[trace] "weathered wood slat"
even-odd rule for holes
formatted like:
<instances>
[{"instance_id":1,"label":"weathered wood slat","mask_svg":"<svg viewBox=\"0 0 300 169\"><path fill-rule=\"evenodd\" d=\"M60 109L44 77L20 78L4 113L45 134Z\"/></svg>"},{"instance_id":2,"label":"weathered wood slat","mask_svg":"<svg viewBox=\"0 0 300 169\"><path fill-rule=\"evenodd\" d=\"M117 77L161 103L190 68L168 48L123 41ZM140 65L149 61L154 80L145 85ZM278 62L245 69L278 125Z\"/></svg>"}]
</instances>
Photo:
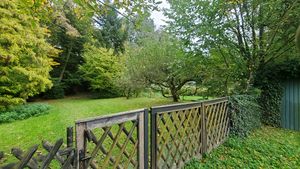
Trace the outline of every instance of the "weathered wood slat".
<instances>
[{"instance_id":1,"label":"weathered wood slat","mask_svg":"<svg viewBox=\"0 0 300 169\"><path fill-rule=\"evenodd\" d=\"M96 146L93 151L90 158L87 163L87 166L91 166L90 165L92 161L96 156L96 155L100 148L108 133L111 128L112 127L107 127L103 130L105 130L104 134L103 134L97 143Z\"/></svg>"},{"instance_id":2,"label":"weathered wood slat","mask_svg":"<svg viewBox=\"0 0 300 169\"><path fill-rule=\"evenodd\" d=\"M17 168L25 168L31 159L34 154L37 150L38 149L38 145L34 145L34 146L30 148L28 152L24 154L24 156L17 166Z\"/></svg>"},{"instance_id":3,"label":"weathered wood slat","mask_svg":"<svg viewBox=\"0 0 300 169\"><path fill-rule=\"evenodd\" d=\"M92 129L106 127L117 124L120 124L128 121L135 120L137 119L138 115L139 114L144 112L144 109L138 109L140 110L135 110L126 112L118 113L115 114L102 116L88 119L82 120L77 121L76 123L77 125L81 123L87 124L86 125L88 129Z\"/></svg>"},{"instance_id":4,"label":"weathered wood slat","mask_svg":"<svg viewBox=\"0 0 300 169\"><path fill-rule=\"evenodd\" d=\"M123 142L123 146L122 146L120 151L117 157L115 162L114 163L113 169L114 168L116 168L118 166L122 156L128 143L129 142L131 137L133 133L136 128L136 126L137 120L136 123L134 123L130 130L130 131L124 143Z\"/></svg>"},{"instance_id":5,"label":"weathered wood slat","mask_svg":"<svg viewBox=\"0 0 300 169\"><path fill-rule=\"evenodd\" d=\"M73 168L72 163L72 161L74 157L74 152L71 152L71 153L68 157L66 161L63 163L62 168L63 169L72 169Z\"/></svg>"},{"instance_id":6,"label":"weathered wood slat","mask_svg":"<svg viewBox=\"0 0 300 169\"><path fill-rule=\"evenodd\" d=\"M24 153L21 149L17 148L12 148L11 152L17 159L22 160L24 157ZM27 165L28 167L32 169L36 169L38 168L38 164L36 159L32 157L29 161Z\"/></svg>"},{"instance_id":7,"label":"weathered wood slat","mask_svg":"<svg viewBox=\"0 0 300 169\"><path fill-rule=\"evenodd\" d=\"M54 146L49 153L46 158L43 162L41 166L42 169L47 169L53 159L61 146L63 143L63 139L58 139L60 140L57 140Z\"/></svg>"},{"instance_id":8,"label":"weathered wood slat","mask_svg":"<svg viewBox=\"0 0 300 169\"><path fill-rule=\"evenodd\" d=\"M47 141L43 141L42 144L45 150L48 150L46 151L51 152L51 150L52 150L54 146L50 143ZM57 151L55 156L55 160L56 159L62 164L63 164L65 159L62 157L60 155L59 151ZM43 160L44 161L47 157Z\"/></svg>"}]
</instances>

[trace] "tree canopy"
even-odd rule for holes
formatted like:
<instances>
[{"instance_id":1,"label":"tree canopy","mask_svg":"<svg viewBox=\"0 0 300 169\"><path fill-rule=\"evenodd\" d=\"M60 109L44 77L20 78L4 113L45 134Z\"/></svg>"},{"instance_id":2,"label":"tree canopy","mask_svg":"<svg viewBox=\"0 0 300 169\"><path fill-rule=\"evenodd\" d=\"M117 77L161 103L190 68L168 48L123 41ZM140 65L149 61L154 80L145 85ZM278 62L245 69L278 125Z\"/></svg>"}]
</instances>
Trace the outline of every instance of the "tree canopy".
<instances>
[{"instance_id":1,"label":"tree canopy","mask_svg":"<svg viewBox=\"0 0 300 169\"><path fill-rule=\"evenodd\" d=\"M0 72L1 76L0 81L0 109L6 107L24 102L29 97L44 91L52 86L52 81L51 83L49 72L55 64L53 57L57 56L58 50L51 46L46 40L49 34L48 30L45 28L40 26L38 20L29 14L25 13L23 8L20 7L20 2L15 0L12 1L8 0L4 0L0 2L0 19L1 23L0 28Z\"/></svg>"},{"instance_id":2,"label":"tree canopy","mask_svg":"<svg viewBox=\"0 0 300 169\"><path fill-rule=\"evenodd\" d=\"M188 82L192 81L196 81L200 79L203 73L201 70L202 67L200 63L191 56L187 56L179 41L175 38L173 38L165 32L155 31L157 32L150 32L145 36L139 40L139 45L135 46L130 53L129 63L129 67L133 70L134 76L139 77L139 80L144 82L149 85L153 85L159 88L159 89L165 97L164 89L168 89L174 101L178 102L179 98L179 92L184 85Z\"/></svg>"},{"instance_id":3,"label":"tree canopy","mask_svg":"<svg viewBox=\"0 0 300 169\"><path fill-rule=\"evenodd\" d=\"M299 24L300 12L300 5L298 1L286 1L282 0L270 1L255 0L237 1L229 1L225 0L213 1L195 1L189 0L185 1L175 0L169 0L171 7L166 13L170 19L170 26L169 30L181 38L189 49L199 54L204 55L213 50L218 50L220 54L226 54L225 58L231 56L242 60L245 64L241 78L243 88L246 91L251 87L254 81L256 71L262 68L267 64L287 58L292 58L296 57L294 38L296 30Z\"/></svg>"}]
</instances>

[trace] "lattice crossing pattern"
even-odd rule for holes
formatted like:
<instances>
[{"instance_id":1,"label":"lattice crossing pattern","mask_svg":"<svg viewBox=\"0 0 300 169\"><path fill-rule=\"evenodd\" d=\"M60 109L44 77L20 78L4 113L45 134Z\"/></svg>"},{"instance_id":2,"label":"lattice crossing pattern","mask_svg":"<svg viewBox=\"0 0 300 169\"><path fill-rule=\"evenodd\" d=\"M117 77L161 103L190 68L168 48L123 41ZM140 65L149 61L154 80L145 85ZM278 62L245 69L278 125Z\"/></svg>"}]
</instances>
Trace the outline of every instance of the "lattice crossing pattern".
<instances>
[{"instance_id":1,"label":"lattice crossing pattern","mask_svg":"<svg viewBox=\"0 0 300 169\"><path fill-rule=\"evenodd\" d=\"M182 110L162 113L157 115L157 133L158 131L157 140L157 166L160 168L180 168L186 162L192 158L200 156L201 144L200 140L201 124L201 116L199 111L199 107L195 107L197 108L193 108Z\"/></svg>"},{"instance_id":2,"label":"lattice crossing pattern","mask_svg":"<svg viewBox=\"0 0 300 169\"><path fill-rule=\"evenodd\" d=\"M151 169L179 168L183 167L185 163L193 158L200 158L203 154L208 152L219 145L224 142L229 132L229 118L227 102L228 103L226 98L217 99L201 102L153 107L151 114Z\"/></svg>"},{"instance_id":3,"label":"lattice crossing pattern","mask_svg":"<svg viewBox=\"0 0 300 169\"><path fill-rule=\"evenodd\" d=\"M208 152L219 145L224 142L224 141L228 135L229 131L229 116L228 112L227 101L222 101L224 102L219 102L205 105L206 121L207 142Z\"/></svg>"},{"instance_id":4,"label":"lattice crossing pattern","mask_svg":"<svg viewBox=\"0 0 300 169\"><path fill-rule=\"evenodd\" d=\"M137 168L138 166L137 157L136 159L138 142L137 135L138 123L137 119L132 121L122 123L107 127L100 128L100 130L95 129L93 130L86 130L86 134L88 141L88 151L86 155L87 161L87 166L94 168L101 168L105 169L112 168L116 168L120 169L125 168ZM89 144L92 143L92 145Z\"/></svg>"},{"instance_id":5,"label":"lattice crossing pattern","mask_svg":"<svg viewBox=\"0 0 300 169\"><path fill-rule=\"evenodd\" d=\"M105 169L128 169L137 168L142 169L147 168L148 164L147 148L148 130L148 111L145 109L137 110L110 115L92 118L91 119L81 120L76 122L76 139L77 137L76 145L78 153L78 166L82 169L90 168Z\"/></svg>"}]
</instances>

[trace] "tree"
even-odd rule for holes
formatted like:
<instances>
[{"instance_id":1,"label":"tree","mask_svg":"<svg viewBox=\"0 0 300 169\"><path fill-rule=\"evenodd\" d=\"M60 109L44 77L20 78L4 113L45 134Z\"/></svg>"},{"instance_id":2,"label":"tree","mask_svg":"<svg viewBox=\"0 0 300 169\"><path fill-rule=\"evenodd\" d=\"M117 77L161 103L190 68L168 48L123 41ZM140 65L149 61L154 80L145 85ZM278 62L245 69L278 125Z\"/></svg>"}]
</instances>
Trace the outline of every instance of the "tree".
<instances>
[{"instance_id":1,"label":"tree","mask_svg":"<svg viewBox=\"0 0 300 169\"><path fill-rule=\"evenodd\" d=\"M192 56L188 57L186 56L185 52L181 47L180 42L175 38L173 38L162 32L153 32L155 33L146 37L140 41L140 45L138 47L131 49L132 51L128 54L130 58L129 57L128 66L132 69L133 76L138 80L145 83L150 86L158 87L162 94L162 95L167 97L165 93L165 89L169 89L174 102L179 101L179 92L181 89L187 82L196 80L201 78L201 66L194 66L199 65L199 61L195 62Z\"/></svg>"},{"instance_id":2,"label":"tree","mask_svg":"<svg viewBox=\"0 0 300 169\"><path fill-rule=\"evenodd\" d=\"M94 46L88 45L86 45L84 55L84 59L85 63L79 67L79 68L82 73L83 78L89 82L92 90L100 94L100 97L109 97L117 95L117 88L114 82L115 80L116 79L120 77L122 68L121 60L115 56L113 54L112 50L108 50L104 48L98 48Z\"/></svg>"},{"instance_id":3,"label":"tree","mask_svg":"<svg viewBox=\"0 0 300 169\"><path fill-rule=\"evenodd\" d=\"M116 10L109 8L106 13L100 14L102 15L96 14L96 15L94 19L95 25L95 32L94 34L96 35L97 39L101 40L100 43L102 43L102 46L108 49L113 49L115 54L117 55L125 52L125 48L124 44L127 39L127 29L124 20L124 18L120 17L116 11Z\"/></svg>"},{"instance_id":4,"label":"tree","mask_svg":"<svg viewBox=\"0 0 300 169\"><path fill-rule=\"evenodd\" d=\"M49 74L51 70L51 66L56 65L52 57L55 57L59 52L44 40L48 35L48 30L40 26L38 20L26 12L25 9L21 8L19 1L4 0L0 2L0 19L1 23L0 28L1 35L0 36L0 72L1 76L0 81L0 109L6 108L9 106L22 103L29 97L44 91L52 86Z\"/></svg>"},{"instance_id":5,"label":"tree","mask_svg":"<svg viewBox=\"0 0 300 169\"><path fill-rule=\"evenodd\" d=\"M269 1L256 0L234 1L221 0L217 1L195 1L189 0L185 1L175 0L170 0L171 7L167 14L170 19L170 30L184 41L187 47L192 51L201 55L211 50L219 50L219 53L226 53L226 57L231 56L241 60L245 65L240 78L242 87L246 93L252 86L258 69L262 69L268 64L282 59L296 57L294 38L294 33L299 25L300 13L300 5L298 1L287 1L283 0Z\"/></svg>"},{"instance_id":6,"label":"tree","mask_svg":"<svg viewBox=\"0 0 300 169\"><path fill-rule=\"evenodd\" d=\"M240 63L240 59L237 59L237 58L227 54L227 51L223 49L223 53L219 53L219 50L211 50L209 54L210 57L202 58L202 61L204 58L205 72L205 77L201 83L201 87L203 87L207 89L206 94L208 96L214 96L216 97L227 96L234 93L238 93L241 89L240 88L241 84L241 80L239 79L244 71L244 62Z\"/></svg>"},{"instance_id":7,"label":"tree","mask_svg":"<svg viewBox=\"0 0 300 169\"><path fill-rule=\"evenodd\" d=\"M50 19L45 21L45 25L47 25L51 31L51 35L49 38L49 42L61 50L59 57L55 58L55 61L60 65L56 65L51 72L51 75L54 86L44 94L44 97L49 98L58 98L63 97L64 93L72 93L78 89L79 87L83 88L82 83L83 79L79 76L78 69L79 65L83 62L82 53L83 55L84 45L89 39L91 33L93 29L92 22L92 15L88 14L78 6L71 1L59 1L52 4L51 8L54 10L50 16Z\"/></svg>"}]
</instances>

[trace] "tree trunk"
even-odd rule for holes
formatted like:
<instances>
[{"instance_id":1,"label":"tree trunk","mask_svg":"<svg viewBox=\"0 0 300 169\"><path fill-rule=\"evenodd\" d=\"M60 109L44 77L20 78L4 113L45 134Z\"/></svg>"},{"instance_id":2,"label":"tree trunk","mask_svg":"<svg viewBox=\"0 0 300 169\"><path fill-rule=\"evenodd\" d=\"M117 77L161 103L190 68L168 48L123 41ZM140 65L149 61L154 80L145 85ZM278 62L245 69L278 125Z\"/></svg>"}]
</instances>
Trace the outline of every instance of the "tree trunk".
<instances>
[{"instance_id":1,"label":"tree trunk","mask_svg":"<svg viewBox=\"0 0 300 169\"><path fill-rule=\"evenodd\" d=\"M178 90L176 90L176 87L171 87L173 88L170 88L172 96L174 102L178 102L180 98L179 97Z\"/></svg>"},{"instance_id":2,"label":"tree trunk","mask_svg":"<svg viewBox=\"0 0 300 169\"><path fill-rule=\"evenodd\" d=\"M65 62L65 63L61 72L59 78L58 82L60 83L62 81L66 68L68 64L72 49L73 49L73 42L71 42L70 45L70 47L69 47Z\"/></svg>"}]
</instances>

